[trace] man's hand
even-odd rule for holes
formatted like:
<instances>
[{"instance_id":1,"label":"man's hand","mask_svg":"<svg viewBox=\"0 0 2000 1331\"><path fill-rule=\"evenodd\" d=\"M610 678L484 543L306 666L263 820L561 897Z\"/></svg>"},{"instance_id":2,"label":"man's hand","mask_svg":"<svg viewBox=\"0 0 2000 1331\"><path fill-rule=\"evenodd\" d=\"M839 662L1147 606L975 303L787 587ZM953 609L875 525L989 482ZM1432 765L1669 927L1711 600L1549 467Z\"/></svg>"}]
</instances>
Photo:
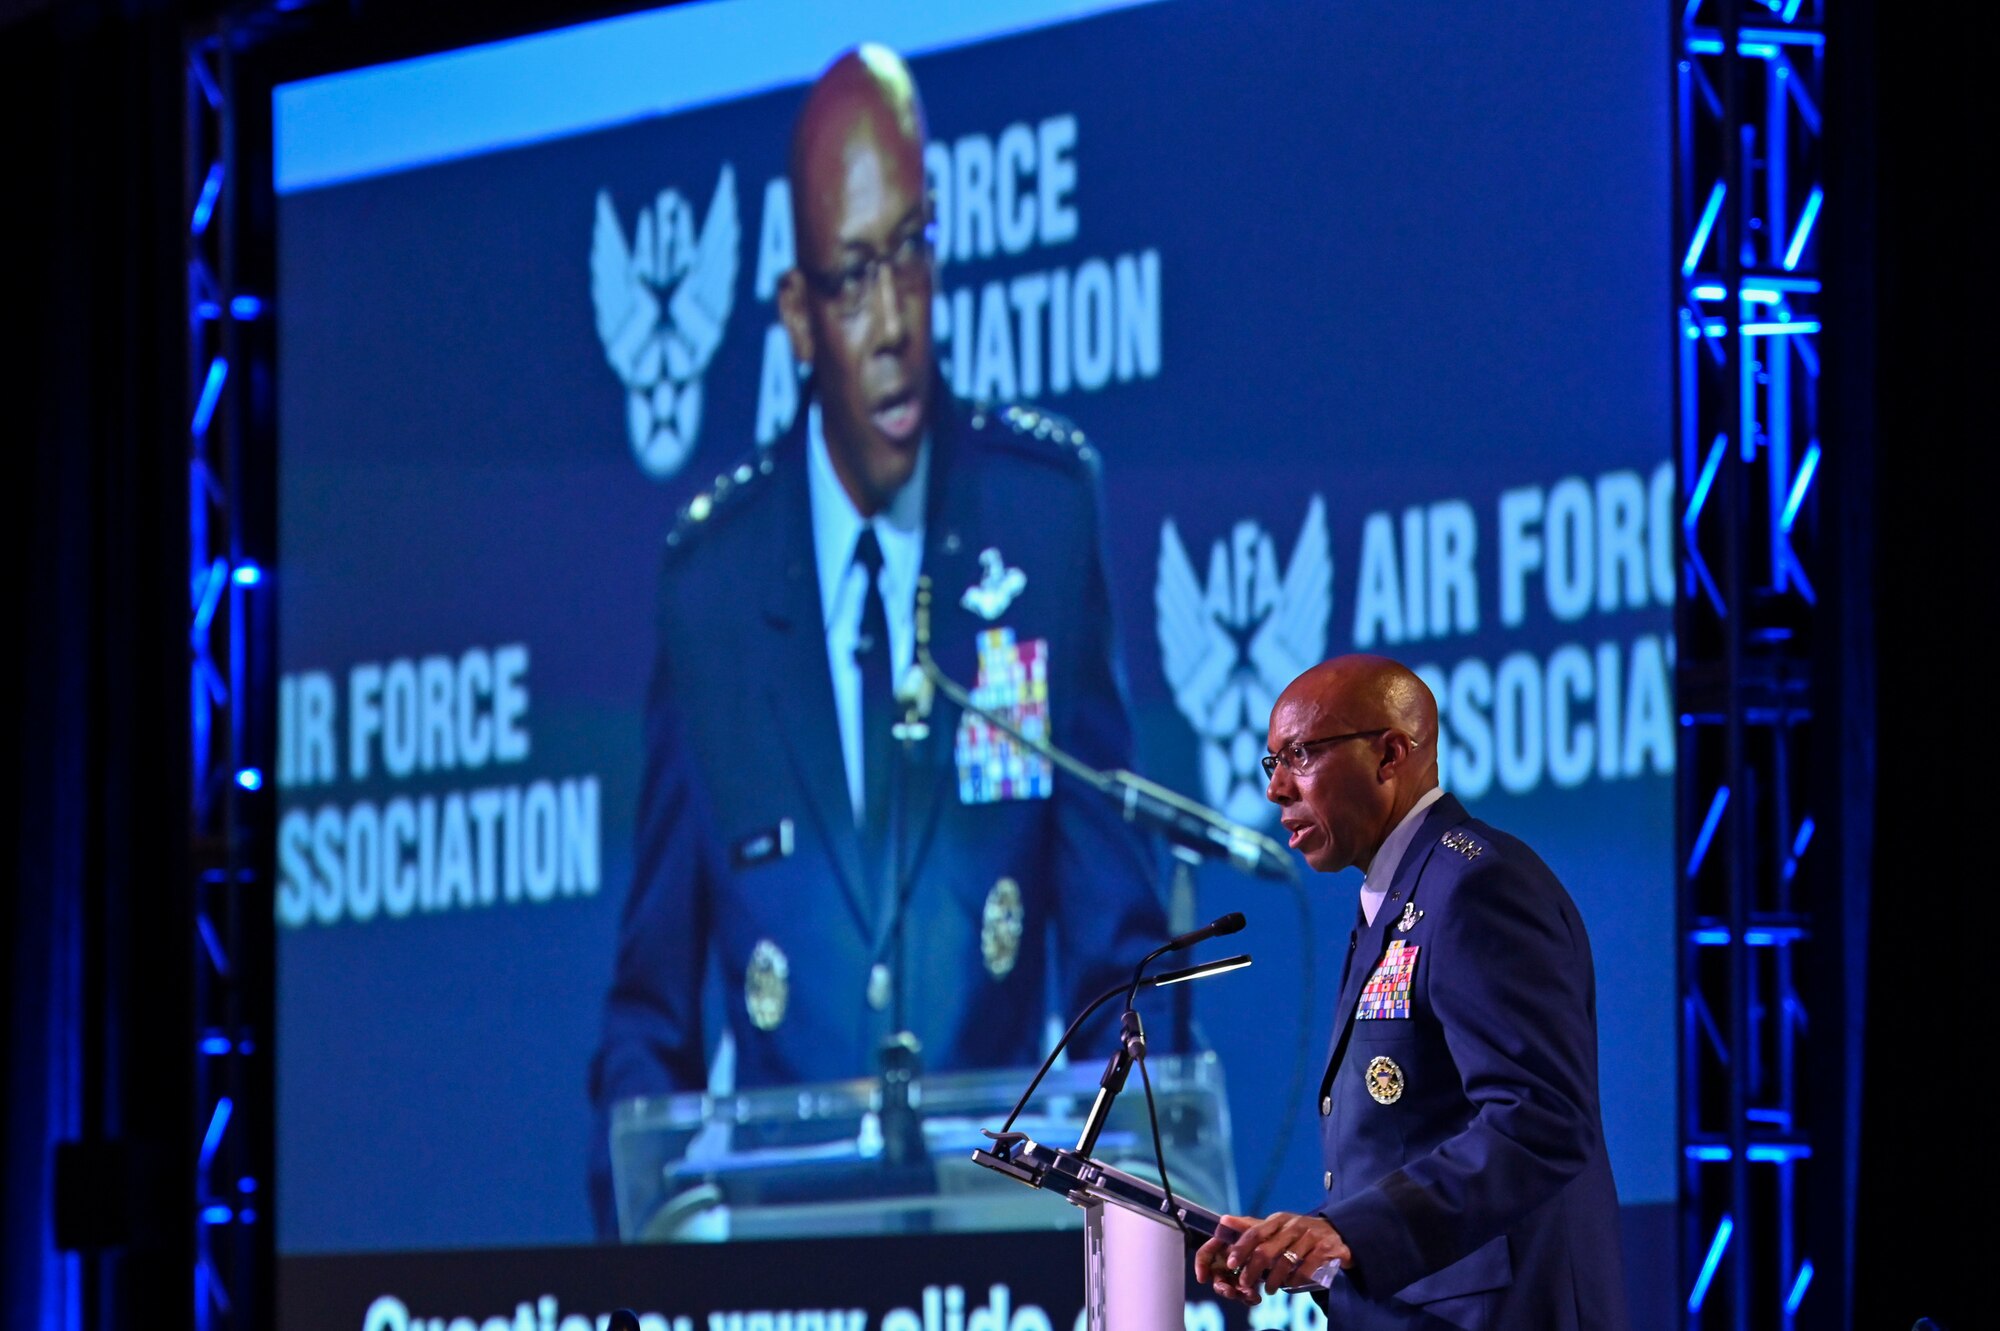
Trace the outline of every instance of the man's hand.
<instances>
[{"instance_id":1,"label":"man's hand","mask_svg":"<svg viewBox=\"0 0 2000 1331\"><path fill-rule=\"evenodd\" d=\"M1274 1293L1288 1284L1303 1283L1328 1263L1351 1265L1352 1254L1340 1235L1323 1216L1279 1212L1262 1219L1223 1215L1221 1224L1238 1234L1232 1241L1219 1235L1202 1245L1194 1257L1194 1277L1224 1298L1253 1305L1261 1301L1262 1292Z\"/></svg>"}]
</instances>

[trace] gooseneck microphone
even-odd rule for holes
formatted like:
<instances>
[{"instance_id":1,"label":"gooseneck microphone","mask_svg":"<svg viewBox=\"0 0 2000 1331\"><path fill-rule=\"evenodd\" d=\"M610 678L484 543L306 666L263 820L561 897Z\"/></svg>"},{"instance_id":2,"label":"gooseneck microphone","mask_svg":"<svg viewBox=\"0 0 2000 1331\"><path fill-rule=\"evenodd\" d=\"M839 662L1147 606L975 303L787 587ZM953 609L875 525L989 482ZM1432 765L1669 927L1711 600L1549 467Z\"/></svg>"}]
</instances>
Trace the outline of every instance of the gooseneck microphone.
<instances>
[{"instance_id":1,"label":"gooseneck microphone","mask_svg":"<svg viewBox=\"0 0 2000 1331\"><path fill-rule=\"evenodd\" d=\"M1230 912L1196 929L1175 937L1146 955L1135 968L1132 981L1127 991L1126 1010L1132 1011L1147 966L1159 956L1191 947L1212 938L1230 935L1241 931L1246 925L1246 918L1242 912Z\"/></svg>"},{"instance_id":2,"label":"gooseneck microphone","mask_svg":"<svg viewBox=\"0 0 2000 1331\"><path fill-rule=\"evenodd\" d=\"M1141 974L1131 986L1115 986L1102 992L1074 1017L1033 1077L1002 1125L1001 1134L1007 1133L1026 1106L1033 1093L1076 1032L1091 1015L1122 992L1126 994L1129 1009L1138 988L1169 985L1203 978L1250 965L1251 959L1247 954L1193 966L1149 979L1143 978L1144 966L1162 954L1183 949L1210 938L1236 933L1245 927L1245 918L1241 912L1232 912L1198 929L1176 937L1148 955L1139 968Z\"/></svg>"}]
</instances>

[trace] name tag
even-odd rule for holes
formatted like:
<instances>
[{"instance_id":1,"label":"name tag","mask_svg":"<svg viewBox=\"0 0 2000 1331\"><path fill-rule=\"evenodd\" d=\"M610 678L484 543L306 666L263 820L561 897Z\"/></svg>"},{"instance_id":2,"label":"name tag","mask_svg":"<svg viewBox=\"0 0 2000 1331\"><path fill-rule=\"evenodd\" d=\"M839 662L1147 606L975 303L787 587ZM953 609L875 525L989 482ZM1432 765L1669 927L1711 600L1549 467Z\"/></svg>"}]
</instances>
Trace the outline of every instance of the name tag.
<instances>
[{"instance_id":1,"label":"name tag","mask_svg":"<svg viewBox=\"0 0 2000 1331\"><path fill-rule=\"evenodd\" d=\"M792 819L788 817L780 820L776 826L752 833L738 840L732 847L731 856L734 867L741 869L789 857L794 851L794 827Z\"/></svg>"},{"instance_id":2,"label":"name tag","mask_svg":"<svg viewBox=\"0 0 2000 1331\"><path fill-rule=\"evenodd\" d=\"M1414 969L1420 949L1419 945L1408 945L1401 939L1392 941L1363 990L1356 1011L1356 1020L1385 1019L1407 1019L1411 1016L1410 997Z\"/></svg>"}]
</instances>

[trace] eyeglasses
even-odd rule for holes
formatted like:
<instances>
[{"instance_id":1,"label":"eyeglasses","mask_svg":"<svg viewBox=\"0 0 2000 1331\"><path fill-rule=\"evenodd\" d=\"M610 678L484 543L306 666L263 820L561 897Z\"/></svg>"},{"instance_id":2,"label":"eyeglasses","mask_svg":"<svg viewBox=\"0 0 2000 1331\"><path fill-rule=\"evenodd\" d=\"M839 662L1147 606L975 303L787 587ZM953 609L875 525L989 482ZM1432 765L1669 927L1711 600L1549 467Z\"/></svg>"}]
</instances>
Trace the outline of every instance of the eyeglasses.
<instances>
[{"instance_id":1,"label":"eyeglasses","mask_svg":"<svg viewBox=\"0 0 2000 1331\"><path fill-rule=\"evenodd\" d=\"M884 271L890 274L896 294L907 296L919 292L932 275L931 265L934 249L935 224L927 224L904 235L887 255L870 251L831 273L798 264L799 270L822 297L833 303L841 317L853 319L863 312Z\"/></svg>"},{"instance_id":2,"label":"eyeglasses","mask_svg":"<svg viewBox=\"0 0 2000 1331\"><path fill-rule=\"evenodd\" d=\"M1304 775L1308 771L1313 750L1358 738L1365 738L1388 733L1389 726L1294 742L1285 746L1278 754L1267 754L1259 760L1267 780L1273 778L1281 760L1294 776Z\"/></svg>"}]
</instances>

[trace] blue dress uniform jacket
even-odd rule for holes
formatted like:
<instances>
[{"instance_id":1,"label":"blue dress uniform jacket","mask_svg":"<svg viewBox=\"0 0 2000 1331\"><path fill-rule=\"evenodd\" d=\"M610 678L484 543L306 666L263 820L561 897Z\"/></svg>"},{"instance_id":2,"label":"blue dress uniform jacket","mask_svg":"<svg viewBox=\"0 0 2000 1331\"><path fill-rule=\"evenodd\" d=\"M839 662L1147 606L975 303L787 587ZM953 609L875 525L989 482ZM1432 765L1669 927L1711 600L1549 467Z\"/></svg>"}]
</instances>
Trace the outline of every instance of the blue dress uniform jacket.
<instances>
[{"instance_id":1,"label":"blue dress uniform jacket","mask_svg":"<svg viewBox=\"0 0 2000 1331\"><path fill-rule=\"evenodd\" d=\"M962 802L953 751L961 712L937 696L925 738L902 750L887 872L868 882L843 764L814 555L803 410L789 435L692 503L668 540L660 588L658 654L646 711L646 750L635 863L591 1086L600 1121L593 1186L601 1226L611 1217L603 1138L608 1106L624 1098L706 1085L705 1026L733 1032L739 1088L872 1075L882 1040L905 1028L919 1037L926 1072L1031 1066L1040 1058L1053 981L1058 1009L1075 1012L1166 933L1149 844L1109 800L1056 772L1052 797ZM981 409L955 403L937 387L921 570L932 580L931 649L943 671L969 689L978 675L977 635L993 628L1046 642L1050 738L1095 767L1129 766L1133 749L1102 563L1096 454L1069 423L1027 408ZM961 602L991 549L1026 579L992 620ZM701 1009L712 966L727 1013L721 1020Z\"/></svg>"},{"instance_id":2,"label":"blue dress uniform jacket","mask_svg":"<svg viewBox=\"0 0 2000 1331\"><path fill-rule=\"evenodd\" d=\"M1420 1327L1594 1329L1626 1326L1616 1195L1599 1117L1594 975L1589 943L1576 907L1551 870L1523 843L1471 818L1459 802L1447 795L1427 810L1372 925L1358 927L1351 946L1320 1105L1327 1188L1321 1211L1349 1244L1355 1265L1329 1292L1329 1321L1334 1328ZM1397 991L1397 973L1406 967L1407 993Z\"/></svg>"}]
</instances>

